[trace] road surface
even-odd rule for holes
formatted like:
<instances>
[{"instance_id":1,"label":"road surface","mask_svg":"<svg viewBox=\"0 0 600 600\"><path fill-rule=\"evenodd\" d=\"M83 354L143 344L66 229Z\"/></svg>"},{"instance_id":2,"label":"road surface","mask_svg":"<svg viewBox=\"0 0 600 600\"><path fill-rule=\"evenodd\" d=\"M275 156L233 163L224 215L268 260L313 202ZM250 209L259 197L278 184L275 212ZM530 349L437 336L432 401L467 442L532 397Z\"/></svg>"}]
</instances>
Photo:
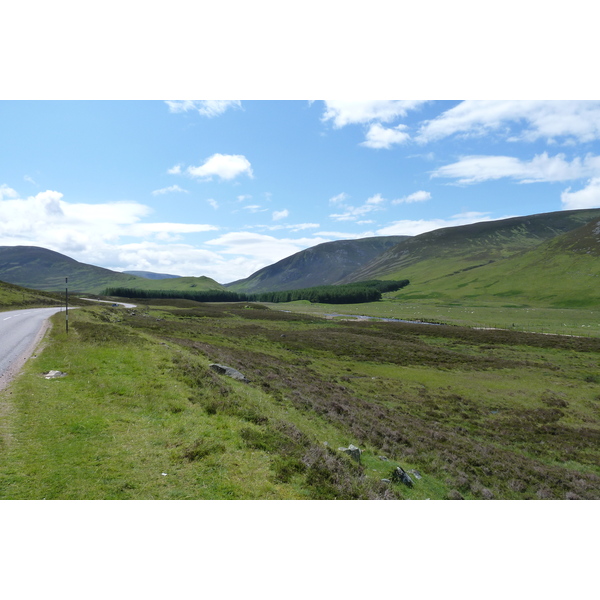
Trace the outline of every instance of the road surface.
<instances>
[{"instance_id":1,"label":"road surface","mask_svg":"<svg viewBox=\"0 0 600 600\"><path fill-rule=\"evenodd\" d=\"M64 307L54 307L0 312L0 389L6 386L10 380L19 370L41 340L48 326L48 318L57 312L64 311Z\"/></svg>"}]
</instances>

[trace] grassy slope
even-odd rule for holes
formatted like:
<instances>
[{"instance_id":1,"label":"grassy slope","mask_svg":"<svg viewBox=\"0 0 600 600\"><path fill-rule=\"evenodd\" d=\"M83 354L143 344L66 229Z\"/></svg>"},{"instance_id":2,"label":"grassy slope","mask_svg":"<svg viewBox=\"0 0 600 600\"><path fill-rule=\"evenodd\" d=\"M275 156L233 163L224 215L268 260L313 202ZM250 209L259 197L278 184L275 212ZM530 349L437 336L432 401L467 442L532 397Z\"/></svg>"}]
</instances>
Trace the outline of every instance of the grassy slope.
<instances>
[{"instance_id":1,"label":"grassy slope","mask_svg":"<svg viewBox=\"0 0 600 600\"><path fill-rule=\"evenodd\" d=\"M52 306L62 305L65 300L63 295L27 289L16 285L0 281L0 311L11 310L17 310L21 308Z\"/></svg>"},{"instance_id":2,"label":"grassy slope","mask_svg":"<svg viewBox=\"0 0 600 600\"><path fill-rule=\"evenodd\" d=\"M413 278L407 275L413 284L402 297L407 300L434 298L458 301L495 302L525 304L533 306L576 307L586 307L595 308L600 306L600 262L598 236L594 232L598 227L598 221L594 220L589 224L541 244L533 249L493 263L455 273L435 276L430 271L425 275L421 272L415 272ZM419 271L416 265L412 270Z\"/></svg>"},{"instance_id":3,"label":"grassy slope","mask_svg":"<svg viewBox=\"0 0 600 600\"><path fill-rule=\"evenodd\" d=\"M596 370L600 352L599 341L504 332L388 324L344 323L234 305L197 305L187 310L163 306L148 313L106 308L76 310L69 338L58 327L52 331L52 345L30 364L9 393L0 396L3 419L0 429L0 498L361 498L389 497L420 498L600 498L600 382ZM398 464L421 473L413 488L380 482ZM212 362L226 363L246 373L249 385L215 375L207 366ZM360 468L336 448L353 443L365 450ZM67 371L67 378L47 381L37 374L52 369Z\"/></svg>"},{"instance_id":4,"label":"grassy slope","mask_svg":"<svg viewBox=\"0 0 600 600\"><path fill-rule=\"evenodd\" d=\"M68 277L68 286L70 290L82 292L99 293L107 286L122 285L131 285L135 282L145 280L131 275L126 275L102 268L78 262L62 254L39 247L21 246L7 247L0 247L0 279L28 288L50 291L65 291L65 278Z\"/></svg>"},{"instance_id":5,"label":"grassy slope","mask_svg":"<svg viewBox=\"0 0 600 600\"><path fill-rule=\"evenodd\" d=\"M600 209L593 210L564 211L442 229L420 235L402 242L373 261L343 280L344 282L379 278L386 279L398 279L409 278L412 284L428 284L450 275L472 270L477 272L491 261L500 261L538 246L548 240L584 225L600 215Z\"/></svg>"}]
</instances>

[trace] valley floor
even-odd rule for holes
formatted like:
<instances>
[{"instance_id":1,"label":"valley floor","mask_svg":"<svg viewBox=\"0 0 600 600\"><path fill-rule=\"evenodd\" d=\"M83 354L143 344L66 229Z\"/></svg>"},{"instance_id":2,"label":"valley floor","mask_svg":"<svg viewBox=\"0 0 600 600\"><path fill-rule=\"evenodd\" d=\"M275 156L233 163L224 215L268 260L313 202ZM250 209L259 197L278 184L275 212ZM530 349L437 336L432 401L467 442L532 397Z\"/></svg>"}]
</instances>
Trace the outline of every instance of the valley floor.
<instances>
[{"instance_id":1,"label":"valley floor","mask_svg":"<svg viewBox=\"0 0 600 600\"><path fill-rule=\"evenodd\" d=\"M82 308L74 312L69 335L55 326L45 350L28 364L23 375L0 396L0 498L121 499L600 499L600 339L437 325L344 321L280 310L315 310L332 307L201 303L166 301L135 309L107 307ZM441 307L421 306L419 318L405 310L396 317L439 321ZM212 371L211 363L229 365L244 374L250 382L237 381ZM338 449L352 444L362 449L360 464ZM411 475L412 486L392 479L398 465ZM49 381L40 374L56 368L68 376ZM363 315L370 307L362 305L353 309ZM348 307L334 307L338 313L348 313Z\"/></svg>"}]
</instances>

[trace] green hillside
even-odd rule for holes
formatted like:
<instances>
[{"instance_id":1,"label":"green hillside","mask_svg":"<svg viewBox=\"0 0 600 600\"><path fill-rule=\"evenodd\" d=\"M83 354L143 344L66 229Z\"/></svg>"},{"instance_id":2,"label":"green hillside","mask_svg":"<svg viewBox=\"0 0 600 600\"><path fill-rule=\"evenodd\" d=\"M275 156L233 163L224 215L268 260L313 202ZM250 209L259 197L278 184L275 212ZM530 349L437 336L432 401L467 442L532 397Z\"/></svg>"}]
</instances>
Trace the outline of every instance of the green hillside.
<instances>
[{"instance_id":1,"label":"green hillside","mask_svg":"<svg viewBox=\"0 0 600 600\"><path fill-rule=\"evenodd\" d=\"M224 289L221 285L207 277L180 277L169 279L151 279L123 273L79 262L60 253L43 248L31 246L1 246L0 251L0 280L31 289L63 292L66 286L65 278L68 278L68 287L70 292L101 294L108 287L124 287L140 289L168 289L183 290L196 289L200 290L215 289Z\"/></svg>"},{"instance_id":2,"label":"green hillside","mask_svg":"<svg viewBox=\"0 0 600 600\"><path fill-rule=\"evenodd\" d=\"M545 242L533 249L481 267L415 283L403 296L406 300L429 298L511 303L562 308L600 307L600 220L594 220L589 224Z\"/></svg>"},{"instance_id":3,"label":"green hillside","mask_svg":"<svg viewBox=\"0 0 600 600\"><path fill-rule=\"evenodd\" d=\"M7 310L14 310L25 308L53 306L61 306L65 301L64 294L32 290L1 281L0 282L0 311ZM83 304L85 303L75 298L69 298L70 304Z\"/></svg>"},{"instance_id":4,"label":"green hillside","mask_svg":"<svg viewBox=\"0 0 600 600\"><path fill-rule=\"evenodd\" d=\"M0 280L28 288L49 291L63 291L65 287L65 280L68 276L68 290L80 292L99 293L106 287L110 285L132 285L136 282L146 280L131 275L127 275L99 267L81 263L65 255L43 248L32 246L0 246Z\"/></svg>"},{"instance_id":5,"label":"green hillside","mask_svg":"<svg viewBox=\"0 0 600 600\"><path fill-rule=\"evenodd\" d=\"M600 216L600 209L562 211L440 229L404 240L337 283L346 283L372 279L411 279L411 292L416 285L437 281L441 277L482 268L493 261L498 261L539 246L543 242L577 228Z\"/></svg>"},{"instance_id":6,"label":"green hillside","mask_svg":"<svg viewBox=\"0 0 600 600\"><path fill-rule=\"evenodd\" d=\"M227 289L238 292L255 293L293 290L334 284L374 258L403 240L408 236L383 236L356 240L343 240L325 243L306 249L258 271L246 279L233 282L226 285Z\"/></svg>"}]
</instances>

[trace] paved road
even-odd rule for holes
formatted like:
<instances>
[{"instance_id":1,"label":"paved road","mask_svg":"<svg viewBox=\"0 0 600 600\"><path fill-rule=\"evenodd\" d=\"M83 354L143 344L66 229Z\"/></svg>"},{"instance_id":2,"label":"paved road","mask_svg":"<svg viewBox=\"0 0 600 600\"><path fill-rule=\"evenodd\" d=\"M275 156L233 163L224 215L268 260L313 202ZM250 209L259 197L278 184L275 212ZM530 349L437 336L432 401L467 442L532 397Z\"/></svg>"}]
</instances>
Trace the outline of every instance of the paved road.
<instances>
[{"instance_id":1,"label":"paved road","mask_svg":"<svg viewBox=\"0 0 600 600\"><path fill-rule=\"evenodd\" d=\"M24 362L31 354L41 339L45 331L48 318L59 311L64 310L63 306L53 308L45 308L0 312L0 389L5 386L8 382L18 371Z\"/></svg>"}]
</instances>

